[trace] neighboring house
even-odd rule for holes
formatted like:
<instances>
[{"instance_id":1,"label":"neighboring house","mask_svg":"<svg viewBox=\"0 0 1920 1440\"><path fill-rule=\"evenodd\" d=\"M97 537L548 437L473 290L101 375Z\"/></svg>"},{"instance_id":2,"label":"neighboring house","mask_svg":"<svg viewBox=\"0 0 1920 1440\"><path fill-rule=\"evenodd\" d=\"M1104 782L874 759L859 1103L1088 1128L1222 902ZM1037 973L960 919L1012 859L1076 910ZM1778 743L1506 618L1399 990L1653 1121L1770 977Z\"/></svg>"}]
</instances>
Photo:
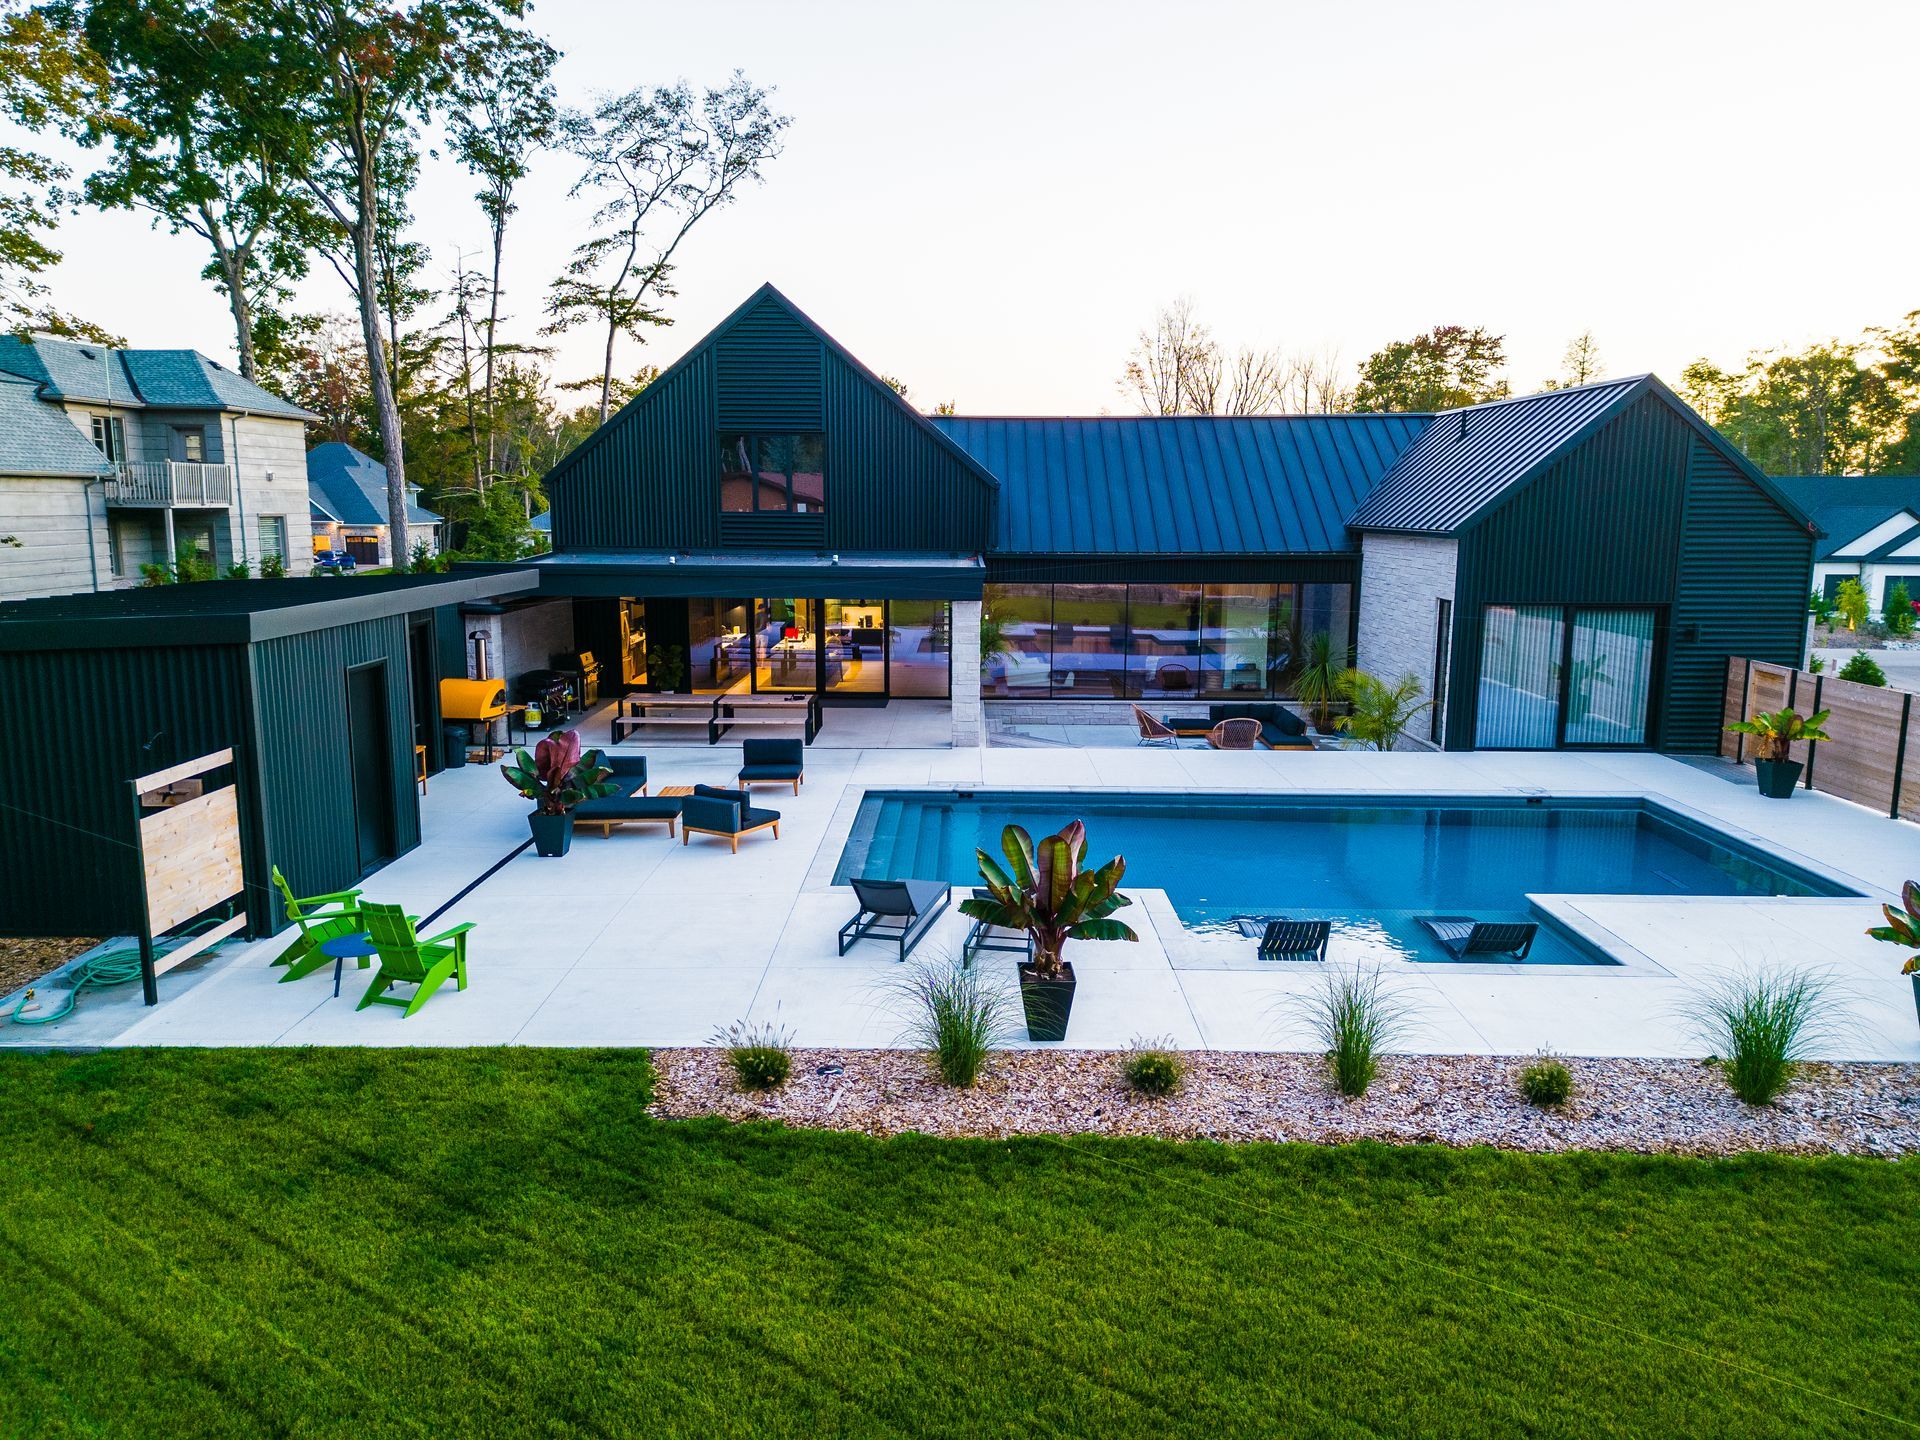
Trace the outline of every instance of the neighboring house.
<instances>
[{"instance_id":1,"label":"neighboring house","mask_svg":"<svg viewBox=\"0 0 1920 1440\"><path fill-rule=\"evenodd\" d=\"M1859 579L1875 614L1883 611L1888 591L1904 581L1912 598L1920 600L1920 477L1809 476L1780 478L1777 482L1812 518L1825 535L1816 544L1812 587L1832 601L1845 578Z\"/></svg>"},{"instance_id":2,"label":"neighboring house","mask_svg":"<svg viewBox=\"0 0 1920 1440\"><path fill-rule=\"evenodd\" d=\"M306 457L313 553L345 552L361 567L391 566L394 562L386 494L387 475L384 465L344 442L328 442L314 448ZM443 517L418 505L419 487L408 485L408 532L404 550L410 556L415 545L424 543L432 553L440 552Z\"/></svg>"},{"instance_id":3,"label":"neighboring house","mask_svg":"<svg viewBox=\"0 0 1920 1440\"><path fill-rule=\"evenodd\" d=\"M509 676L579 651L609 667L606 686L644 684L657 657L677 687L819 694L827 703L878 704L905 696L950 698L955 743L979 744L985 704L1069 706L1124 720L1129 702L1186 714L1200 701L1296 701L1301 659L1320 633L1376 675L1414 674L1435 704L1413 737L1449 748L1642 747L1708 753L1717 750L1729 657L1799 663L1816 530L1798 507L1661 382L1648 375L1433 414L1132 418L923 417L774 288L765 285L546 476L554 551L533 561L547 605L513 609L494 658Z\"/></svg>"},{"instance_id":4,"label":"neighboring house","mask_svg":"<svg viewBox=\"0 0 1920 1440\"><path fill-rule=\"evenodd\" d=\"M219 570L241 561L257 572L263 555L281 555L290 573L305 573L310 555L304 487L304 426L312 416L193 350L120 349L65 340L0 336L0 397L6 433L0 435L0 534L13 534L20 544L0 549L0 599L137 585L143 564L168 562L179 544L189 544ZM66 431L79 436L100 468L83 475Z\"/></svg>"}]
</instances>

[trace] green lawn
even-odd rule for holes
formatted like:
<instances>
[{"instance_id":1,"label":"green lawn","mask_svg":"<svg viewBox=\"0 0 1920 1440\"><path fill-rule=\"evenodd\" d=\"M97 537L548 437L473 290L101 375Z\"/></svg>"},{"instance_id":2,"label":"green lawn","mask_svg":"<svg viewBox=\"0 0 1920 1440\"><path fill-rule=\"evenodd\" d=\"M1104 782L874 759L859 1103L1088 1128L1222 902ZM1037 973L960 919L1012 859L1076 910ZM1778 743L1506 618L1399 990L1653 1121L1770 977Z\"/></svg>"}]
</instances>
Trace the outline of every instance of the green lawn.
<instances>
[{"instance_id":1,"label":"green lawn","mask_svg":"<svg viewBox=\"0 0 1920 1440\"><path fill-rule=\"evenodd\" d=\"M1890 1435L1920 1418L1919 1164L1755 1159L1721 1163L1405 1149L901 1140L648 1121L646 1059L635 1052L134 1051L0 1060L0 1435L245 1436L1198 1435Z\"/></svg>"}]
</instances>

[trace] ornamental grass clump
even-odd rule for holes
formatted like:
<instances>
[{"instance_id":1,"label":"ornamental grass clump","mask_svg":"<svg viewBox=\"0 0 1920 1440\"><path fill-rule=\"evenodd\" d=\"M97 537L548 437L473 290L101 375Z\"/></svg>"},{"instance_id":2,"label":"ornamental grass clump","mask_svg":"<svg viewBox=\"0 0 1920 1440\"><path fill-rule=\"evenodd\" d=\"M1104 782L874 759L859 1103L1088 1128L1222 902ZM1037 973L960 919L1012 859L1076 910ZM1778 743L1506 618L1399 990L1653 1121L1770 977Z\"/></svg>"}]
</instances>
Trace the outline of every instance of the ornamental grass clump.
<instances>
[{"instance_id":1,"label":"ornamental grass clump","mask_svg":"<svg viewBox=\"0 0 1920 1440\"><path fill-rule=\"evenodd\" d=\"M1798 1071L1812 1045L1828 1031L1824 1010L1828 989L1826 979L1809 971L1733 977L1705 993L1695 1005L1695 1018L1718 1066L1737 1095L1750 1106L1773 1104Z\"/></svg>"},{"instance_id":2,"label":"ornamental grass clump","mask_svg":"<svg viewBox=\"0 0 1920 1440\"><path fill-rule=\"evenodd\" d=\"M1381 970L1327 970L1321 988L1303 998L1309 1024L1324 1047L1331 1075L1338 1092L1350 1098L1363 1097L1376 1075L1379 1054L1401 1037L1411 1016L1410 1007L1390 988Z\"/></svg>"},{"instance_id":3,"label":"ornamental grass clump","mask_svg":"<svg viewBox=\"0 0 1920 1440\"><path fill-rule=\"evenodd\" d=\"M1135 1091L1150 1098L1163 1098L1178 1092L1185 1080L1189 1066L1170 1038L1136 1038L1120 1061L1122 1079Z\"/></svg>"},{"instance_id":4,"label":"ornamental grass clump","mask_svg":"<svg viewBox=\"0 0 1920 1440\"><path fill-rule=\"evenodd\" d=\"M711 1043L726 1050L729 1063L741 1088L750 1091L770 1091L785 1083L791 1072L791 1033L769 1022L751 1026L741 1020L714 1033Z\"/></svg>"},{"instance_id":5,"label":"ornamental grass clump","mask_svg":"<svg viewBox=\"0 0 1920 1440\"><path fill-rule=\"evenodd\" d=\"M927 1051L944 1084L957 1088L970 1088L976 1083L991 1052L1003 1046L1013 1033L1011 1001L1005 989L973 968L948 957L914 961L893 987L908 1019L902 1042Z\"/></svg>"},{"instance_id":6,"label":"ornamental grass clump","mask_svg":"<svg viewBox=\"0 0 1920 1440\"><path fill-rule=\"evenodd\" d=\"M1542 1051L1520 1071L1519 1088L1524 1099L1531 1105L1542 1108L1559 1107L1570 1099L1573 1089L1572 1075L1565 1063L1550 1052Z\"/></svg>"}]
</instances>

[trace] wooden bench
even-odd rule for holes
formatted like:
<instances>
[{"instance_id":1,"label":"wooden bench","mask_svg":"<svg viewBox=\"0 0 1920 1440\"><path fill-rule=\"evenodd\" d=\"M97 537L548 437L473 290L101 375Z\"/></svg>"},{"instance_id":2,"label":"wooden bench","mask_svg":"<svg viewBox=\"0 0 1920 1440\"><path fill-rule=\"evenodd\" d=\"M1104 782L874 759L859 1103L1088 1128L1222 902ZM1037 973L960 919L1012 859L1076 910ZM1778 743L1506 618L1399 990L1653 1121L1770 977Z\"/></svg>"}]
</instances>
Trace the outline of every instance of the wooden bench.
<instances>
[{"instance_id":1,"label":"wooden bench","mask_svg":"<svg viewBox=\"0 0 1920 1440\"><path fill-rule=\"evenodd\" d=\"M627 734L644 725L686 726L712 727L712 720L709 714L658 714L635 716L617 716L611 722L611 743L618 744Z\"/></svg>"}]
</instances>

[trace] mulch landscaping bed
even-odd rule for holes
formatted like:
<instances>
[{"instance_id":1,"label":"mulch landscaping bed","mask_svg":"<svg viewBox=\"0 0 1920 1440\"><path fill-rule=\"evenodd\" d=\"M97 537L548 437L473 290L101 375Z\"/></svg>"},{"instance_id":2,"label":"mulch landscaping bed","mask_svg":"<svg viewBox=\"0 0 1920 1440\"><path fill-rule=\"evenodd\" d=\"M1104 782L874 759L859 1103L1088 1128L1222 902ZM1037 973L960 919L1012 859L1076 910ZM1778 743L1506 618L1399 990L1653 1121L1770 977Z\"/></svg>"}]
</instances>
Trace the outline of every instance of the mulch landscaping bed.
<instances>
[{"instance_id":1,"label":"mulch landscaping bed","mask_svg":"<svg viewBox=\"0 0 1920 1440\"><path fill-rule=\"evenodd\" d=\"M0 938L0 996L4 996L62 965L100 943L98 938L37 938L15 939Z\"/></svg>"},{"instance_id":2,"label":"mulch landscaping bed","mask_svg":"<svg viewBox=\"0 0 1920 1440\"><path fill-rule=\"evenodd\" d=\"M673 1049L654 1052L658 1081L652 1113L664 1118L760 1119L881 1136L912 1132L948 1137L1002 1138L1033 1134L1099 1134L1230 1141L1423 1142L1532 1151L1601 1150L1716 1155L1756 1150L1889 1156L1920 1153L1920 1064L1807 1064L1775 1106L1753 1109L1736 1098L1715 1068L1699 1061L1565 1058L1576 1087L1568 1105L1547 1111L1528 1105L1517 1092L1517 1072L1534 1057L1389 1056L1366 1097L1350 1101L1333 1092L1321 1057L1297 1053L1186 1052L1190 1071L1180 1093L1157 1101L1132 1092L1118 1074L1119 1053L1108 1051L1003 1052L994 1058L978 1087L958 1092L941 1084L923 1053L897 1050L795 1050L790 1081L772 1093L742 1093L722 1049Z\"/></svg>"}]
</instances>

